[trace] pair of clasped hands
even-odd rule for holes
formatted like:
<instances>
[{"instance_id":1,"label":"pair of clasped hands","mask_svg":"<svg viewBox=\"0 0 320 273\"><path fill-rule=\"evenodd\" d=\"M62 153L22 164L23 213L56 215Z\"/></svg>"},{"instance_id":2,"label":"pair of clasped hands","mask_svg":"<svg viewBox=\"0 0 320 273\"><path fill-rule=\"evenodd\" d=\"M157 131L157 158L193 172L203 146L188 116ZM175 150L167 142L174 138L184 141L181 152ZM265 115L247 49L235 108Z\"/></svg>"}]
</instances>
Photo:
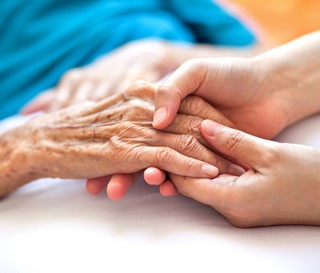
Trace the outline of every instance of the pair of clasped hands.
<instances>
[{"instance_id":1,"label":"pair of clasped hands","mask_svg":"<svg viewBox=\"0 0 320 273\"><path fill-rule=\"evenodd\" d=\"M298 58L302 46L308 47L309 43L302 38L297 44L286 46L250 59L223 58L219 59L196 59L185 63L168 78L158 89L155 96L155 112L153 120L153 127L162 130L175 123L174 119L184 98L190 94L199 96L216 108L215 120L206 120L201 123L200 131L208 146L218 154L237 165L230 173L220 174L218 168L215 176L208 178L193 178L166 173L157 168L150 167L144 171L145 181L151 185L159 185L161 194L167 196L179 193L211 206L221 213L233 224L240 227L286 224L307 224L316 225L320 224L320 206L319 202L320 190L320 154L319 149L300 145L279 143L265 139L271 139L287 126L306 116L319 112L320 104L313 101L320 96L314 86L320 79L317 71L308 76L299 71L300 63L295 60L291 63L280 59L287 50ZM107 195L113 199L121 199L135 180L137 174L118 174L111 177L107 186ZM97 194L107 185L107 178L88 179L87 189L90 193ZM194 112L204 116L201 106L191 105ZM305 87L299 80L305 78Z\"/></svg>"},{"instance_id":2,"label":"pair of clasped hands","mask_svg":"<svg viewBox=\"0 0 320 273\"><path fill-rule=\"evenodd\" d=\"M167 172L155 167L149 167L144 172L144 180L151 185L159 185L161 195L167 196L179 193L211 206L222 214L235 226L244 227L290 224L320 225L320 150L301 145L274 142L270 140L286 127L297 121L320 111L320 95L317 87L320 83L319 60L313 56L319 56L320 33L315 33L250 59L235 58L195 59L184 63L157 88L154 101L155 106L152 127L164 131L169 127L173 128L180 119L175 119L177 113L181 114L181 108L206 120L189 124L190 130L200 133L203 139L203 145L231 164L223 170L213 167L202 170L206 178L188 177ZM87 190L92 194L98 194L106 187L107 194L111 199L118 200L124 196L140 173L118 174L88 179ZM195 138L190 137L183 148L192 150L195 146ZM188 95L200 96L206 102L198 103L189 103L194 97ZM209 103L215 110L209 113L203 103Z\"/></svg>"}]
</instances>

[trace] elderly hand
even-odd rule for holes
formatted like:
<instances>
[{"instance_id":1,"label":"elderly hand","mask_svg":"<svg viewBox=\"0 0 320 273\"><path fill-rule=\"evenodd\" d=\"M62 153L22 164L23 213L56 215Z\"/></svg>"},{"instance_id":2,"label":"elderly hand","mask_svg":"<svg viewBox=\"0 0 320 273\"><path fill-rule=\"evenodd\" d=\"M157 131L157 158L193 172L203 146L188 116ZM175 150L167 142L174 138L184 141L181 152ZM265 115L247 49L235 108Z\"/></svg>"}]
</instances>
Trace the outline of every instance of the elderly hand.
<instances>
[{"instance_id":1,"label":"elderly hand","mask_svg":"<svg viewBox=\"0 0 320 273\"><path fill-rule=\"evenodd\" d=\"M189 124L200 124L202 119L185 114L177 115L177 121L166 132L153 129L151 125L154 107L153 100L156 86L140 82L133 87L98 103L87 105L76 106L52 113L37 117L15 130L5 133L0 144L9 151L3 150L0 159L9 163L0 169L1 183L1 195L6 194L27 181L16 179L18 168L22 178L28 176L22 174L29 174L34 179L42 177L81 178L88 178L99 177L117 173L134 173L151 166L155 166L171 173L180 174L187 174L192 177L210 177L218 174L218 169L223 173L232 171L237 172L233 165L215 154L200 143L205 141L201 139L198 128L189 127ZM189 107L187 103L183 112L187 113ZM11 153L11 157L7 158L6 153ZM7 146L9 142L12 152Z\"/></svg>"},{"instance_id":2,"label":"elderly hand","mask_svg":"<svg viewBox=\"0 0 320 273\"><path fill-rule=\"evenodd\" d=\"M223 175L210 179L200 179L174 175L169 175L180 193L213 207L226 217L231 223L239 227L263 226L285 224L297 224L320 225L320 149L300 145L279 143L261 139L231 128L226 127L211 121L207 120L202 123L201 131L205 139L224 156L240 162L247 167L247 171L241 175Z\"/></svg>"},{"instance_id":3,"label":"elderly hand","mask_svg":"<svg viewBox=\"0 0 320 273\"><path fill-rule=\"evenodd\" d=\"M200 141L203 145L207 146L208 144L204 141L199 133L199 130L202 120L206 119L210 119L218 121L223 124L230 126L232 126L231 122L217 111L210 105L198 97L194 96L187 96L182 102L179 110L179 114L166 131L173 133L184 134L194 137ZM106 192L109 198L116 200L122 199L138 176L138 172L133 174L116 174L106 177L99 177L88 179L87 184L87 190L90 194L97 195L106 187ZM145 178L150 185L155 178L154 184L157 184L157 181L163 181L166 177L165 173L155 168L148 168L145 172ZM220 172L238 174L243 172L243 169L235 165L230 165L227 170L225 167L220 168ZM170 188L163 191L165 196L167 192L171 195L174 190L173 184L165 183L161 186L161 190L164 188ZM190 149L192 145L190 142Z\"/></svg>"}]
</instances>

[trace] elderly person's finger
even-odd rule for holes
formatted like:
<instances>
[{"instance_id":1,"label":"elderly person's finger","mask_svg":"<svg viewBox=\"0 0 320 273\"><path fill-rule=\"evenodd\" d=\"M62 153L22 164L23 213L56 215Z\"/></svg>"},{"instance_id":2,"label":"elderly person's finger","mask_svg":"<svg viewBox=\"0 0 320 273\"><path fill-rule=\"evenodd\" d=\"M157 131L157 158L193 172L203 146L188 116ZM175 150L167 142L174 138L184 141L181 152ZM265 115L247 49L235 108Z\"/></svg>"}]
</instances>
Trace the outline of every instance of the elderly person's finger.
<instances>
[{"instance_id":1,"label":"elderly person's finger","mask_svg":"<svg viewBox=\"0 0 320 273\"><path fill-rule=\"evenodd\" d=\"M214 106L197 96L192 95L188 95L184 100L182 100L178 113L183 114L195 116L204 120L207 119L211 120L229 127L234 127L234 124L224 115L218 110L214 108Z\"/></svg>"},{"instance_id":2,"label":"elderly person's finger","mask_svg":"<svg viewBox=\"0 0 320 273\"><path fill-rule=\"evenodd\" d=\"M55 97L55 93L54 90L50 89L41 93L34 99L25 106L23 108L20 112L22 115L26 115L34 113L40 111L44 111L52 102Z\"/></svg>"},{"instance_id":3,"label":"elderly person's finger","mask_svg":"<svg viewBox=\"0 0 320 273\"><path fill-rule=\"evenodd\" d=\"M94 90L95 91L90 93L92 94L89 94L89 100L95 101L99 101L106 98L107 97L114 94L114 92L112 92L111 85L107 79L106 79L103 81L99 82Z\"/></svg>"},{"instance_id":4,"label":"elderly person's finger","mask_svg":"<svg viewBox=\"0 0 320 273\"><path fill-rule=\"evenodd\" d=\"M63 76L56 89L56 95L55 99L52 104L47 108L48 112L56 111L57 110L65 107L69 105L69 102L73 100L74 95L78 89L78 88L81 84L81 82L83 79L83 71L80 69L73 69L69 71Z\"/></svg>"},{"instance_id":5,"label":"elderly person's finger","mask_svg":"<svg viewBox=\"0 0 320 273\"><path fill-rule=\"evenodd\" d=\"M80 103L84 101L89 100L90 94L91 94L95 91L96 87L96 83L94 81L88 80L83 80L79 86L78 87L73 96L68 103L69 105L74 104Z\"/></svg>"}]
</instances>

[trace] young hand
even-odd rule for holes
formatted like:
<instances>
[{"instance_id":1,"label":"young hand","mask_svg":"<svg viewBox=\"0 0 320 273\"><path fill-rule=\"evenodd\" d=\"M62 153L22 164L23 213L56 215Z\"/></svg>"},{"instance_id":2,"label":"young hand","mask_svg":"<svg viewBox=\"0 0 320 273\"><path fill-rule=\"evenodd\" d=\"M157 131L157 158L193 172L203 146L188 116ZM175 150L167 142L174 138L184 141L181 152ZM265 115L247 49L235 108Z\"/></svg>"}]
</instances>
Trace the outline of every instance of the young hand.
<instances>
[{"instance_id":1,"label":"young hand","mask_svg":"<svg viewBox=\"0 0 320 273\"><path fill-rule=\"evenodd\" d=\"M297 224L320 225L320 150L302 145L279 143L258 138L237 130L226 127L212 121L207 120L202 123L201 132L206 140L223 155L246 166L246 172L241 175L229 175L225 174L211 179L191 178L170 174L171 179L180 193L208 205L213 207L226 217L234 226L243 227L262 226L286 224Z\"/></svg>"}]
</instances>

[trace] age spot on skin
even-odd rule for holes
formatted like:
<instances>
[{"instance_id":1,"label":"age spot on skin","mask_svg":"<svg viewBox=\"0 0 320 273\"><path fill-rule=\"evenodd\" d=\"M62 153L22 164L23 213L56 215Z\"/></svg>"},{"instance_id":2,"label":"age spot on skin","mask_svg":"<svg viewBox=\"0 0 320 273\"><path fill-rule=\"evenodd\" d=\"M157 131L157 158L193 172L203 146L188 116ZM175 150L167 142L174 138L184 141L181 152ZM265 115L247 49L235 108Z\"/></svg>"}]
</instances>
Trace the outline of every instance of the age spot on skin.
<instances>
[{"instance_id":1,"label":"age spot on skin","mask_svg":"<svg viewBox=\"0 0 320 273\"><path fill-rule=\"evenodd\" d=\"M49 171L50 170L46 168L42 168L41 171L45 173L48 173Z\"/></svg>"},{"instance_id":2,"label":"age spot on skin","mask_svg":"<svg viewBox=\"0 0 320 273\"><path fill-rule=\"evenodd\" d=\"M52 154L52 152L51 148L46 147L45 150L47 154Z\"/></svg>"}]
</instances>

